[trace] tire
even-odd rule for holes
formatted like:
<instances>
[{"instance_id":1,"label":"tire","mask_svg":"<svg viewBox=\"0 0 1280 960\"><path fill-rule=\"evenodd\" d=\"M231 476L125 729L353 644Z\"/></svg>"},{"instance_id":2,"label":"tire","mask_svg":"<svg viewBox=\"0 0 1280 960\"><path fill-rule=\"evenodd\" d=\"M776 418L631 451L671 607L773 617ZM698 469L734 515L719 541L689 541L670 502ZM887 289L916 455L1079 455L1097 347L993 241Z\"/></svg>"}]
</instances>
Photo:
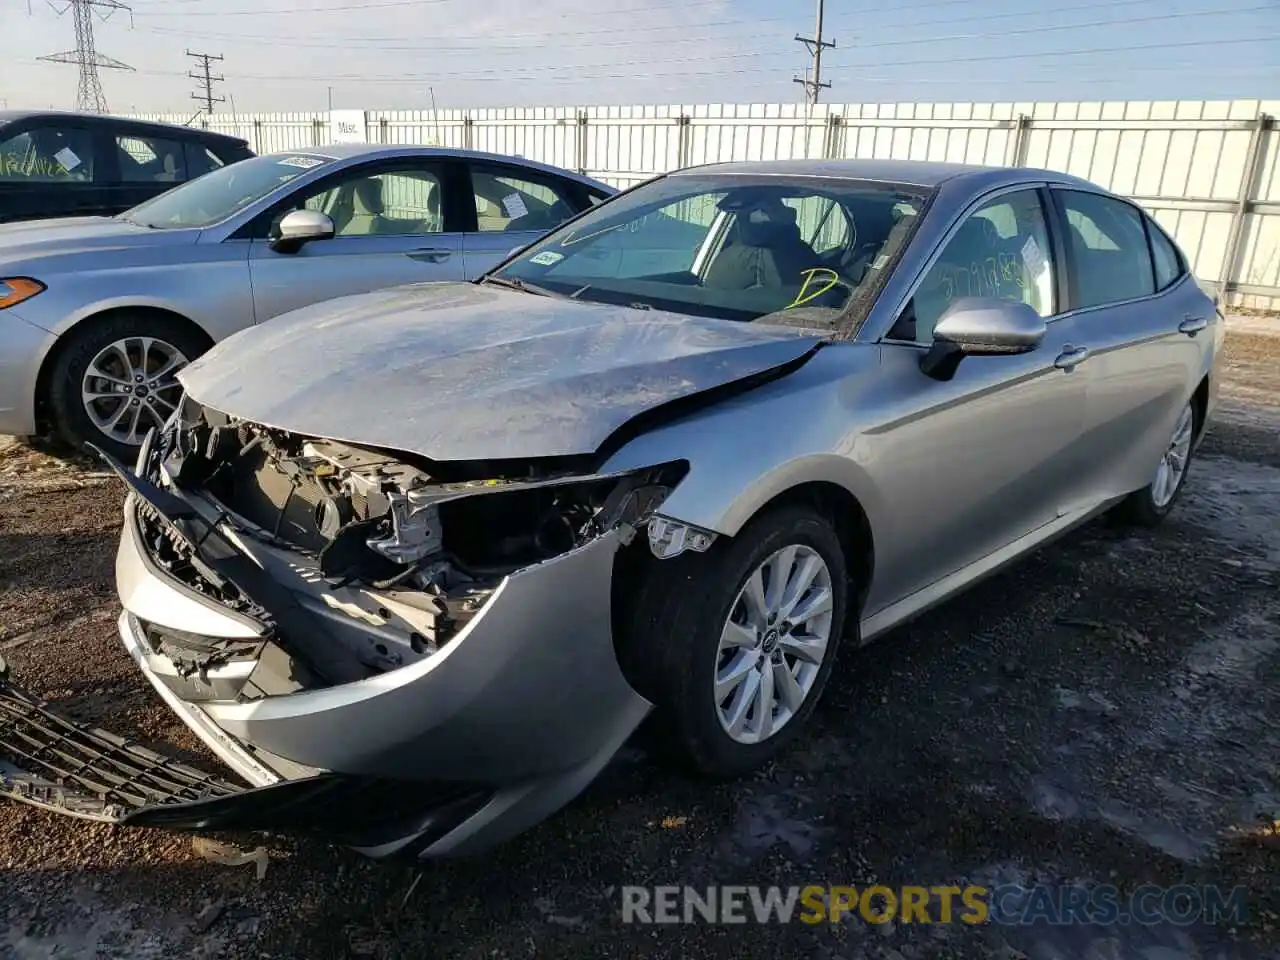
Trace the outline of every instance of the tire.
<instances>
[{"instance_id":1,"label":"tire","mask_svg":"<svg viewBox=\"0 0 1280 960\"><path fill-rule=\"evenodd\" d=\"M1183 490L1193 459L1195 437L1199 434L1201 417L1195 402L1191 400L1180 414L1152 481L1145 487L1130 494L1114 508L1113 516L1119 523L1149 528L1158 527L1172 509ZM1170 468L1169 456L1177 453L1178 449L1184 449L1181 472L1177 474L1171 491L1162 488L1163 471ZM1181 436L1184 426L1188 432L1185 437L1185 447L1181 447Z\"/></svg>"},{"instance_id":2,"label":"tire","mask_svg":"<svg viewBox=\"0 0 1280 960\"><path fill-rule=\"evenodd\" d=\"M91 321L73 330L60 346L51 368L46 397L53 437L79 451L91 442L131 466L147 427L167 418L168 404L175 403L181 388L159 384L176 384L171 376L208 349L210 343L204 335L175 319L145 314L120 313L99 321ZM97 359L101 365L95 369L113 372L119 381L135 380L139 373L129 376L123 363L146 364L148 374L161 373L159 378L128 386L131 393L116 399L116 392L126 389L117 381L94 378L93 389L105 391L92 405L100 419L107 423L124 405L133 405L121 414L120 434L108 434L93 420L82 394L90 367ZM111 344L125 344L125 354L99 358ZM138 411L134 443L121 433L133 423L134 410ZM181 360L166 373L161 372L168 360Z\"/></svg>"},{"instance_id":3,"label":"tire","mask_svg":"<svg viewBox=\"0 0 1280 960\"><path fill-rule=\"evenodd\" d=\"M735 778L762 766L786 748L804 728L830 675L844 628L849 590L845 557L831 521L813 507L789 504L758 516L733 538L716 544L705 554L688 553L668 561L644 557L639 590L632 596L618 653L630 681L656 706L648 733L659 753L694 773L714 778ZM779 693L777 712L791 714L770 735L756 742L743 742L732 735L721 719L721 707L714 692L716 675L730 672L721 657L760 655L769 634L765 632L757 648L720 652L721 636L732 613L741 616L740 596L750 575L786 548L796 547L797 564L816 554L825 566L827 577L814 580L815 585L829 583L831 598L829 633L816 673L797 661L782 660L793 676L811 678L798 708L786 708ZM774 657L787 641L794 645L803 632L820 629L821 616L797 625L794 637L776 638ZM731 714L735 697L751 685L745 680L727 702ZM813 601L797 602L794 609L815 607ZM773 678L782 677L776 665L767 668ZM757 727L765 711L757 707L754 722ZM817 592L801 594L799 601L819 596Z\"/></svg>"}]
</instances>

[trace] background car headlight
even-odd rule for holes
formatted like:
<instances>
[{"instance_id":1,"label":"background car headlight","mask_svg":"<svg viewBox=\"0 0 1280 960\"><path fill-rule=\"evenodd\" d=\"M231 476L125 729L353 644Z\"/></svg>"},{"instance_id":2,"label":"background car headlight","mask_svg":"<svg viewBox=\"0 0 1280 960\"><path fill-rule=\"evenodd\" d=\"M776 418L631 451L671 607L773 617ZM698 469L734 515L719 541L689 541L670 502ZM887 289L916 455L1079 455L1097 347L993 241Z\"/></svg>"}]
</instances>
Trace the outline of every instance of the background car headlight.
<instances>
[{"instance_id":1,"label":"background car headlight","mask_svg":"<svg viewBox=\"0 0 1280 960\"><path fill-rule=\"evenodd\" d=\"M44 291L46 287L43 283L28 277L14 277L12 278L0 278L0 310L6 309L31 298Z\"/></svg>"}]
</instances>

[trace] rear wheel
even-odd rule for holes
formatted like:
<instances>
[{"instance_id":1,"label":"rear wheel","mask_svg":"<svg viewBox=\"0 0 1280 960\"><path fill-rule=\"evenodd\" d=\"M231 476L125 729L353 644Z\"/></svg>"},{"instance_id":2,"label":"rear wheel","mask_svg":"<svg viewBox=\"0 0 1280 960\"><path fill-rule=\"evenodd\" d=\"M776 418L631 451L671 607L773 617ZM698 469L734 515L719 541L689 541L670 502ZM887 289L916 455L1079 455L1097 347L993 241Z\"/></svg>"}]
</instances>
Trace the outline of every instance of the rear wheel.
<instances>
[{"instance_id":1,"label":"rear wheel","mask_svg":"<svg viewBox=\"0 0 1280 960\"><path fill-rule=\"evenodd\" d=\"M732 539L703 554L687 554L673 560L653 561L635 606L623 660L639 690L655 703L653 732L662 751L696 772L713 777L736 777L759 767L787 747L806 725L829 676L843 632L848 592L846 566L841 544L829 520L814 508L788 505L759 516Z\"/></svg>"},{"instance_id":2,"label":"rear wheel","mask_svg":"<svg viewBox=\"0 0 1280 960\"><path fill-rule=\"evenodd\" d=\"M1194 438L1199 425L1195 404L1191 401L1180 414L1164 452L1149 485L1129 495L1116 509L1118 519L1141 526L1154 527L1161 523L1170 511L1182 491L1190 465Z\"/></svg>"},{"instance_id":3,"label":"rear wheel","mask_svg":"<svg viewBox=\"0 0 1280 960\"><path fill-rule=\"evenodd\" d=\"M131 464L148 429L161 426L176 407L182 392L175 375L209 347L207 340L182 324L169 318L123 313L73 331L63 345L52 367L48 391L51 424L57 438L78 449L90 442Z\"/></svg>"}]
</instances>

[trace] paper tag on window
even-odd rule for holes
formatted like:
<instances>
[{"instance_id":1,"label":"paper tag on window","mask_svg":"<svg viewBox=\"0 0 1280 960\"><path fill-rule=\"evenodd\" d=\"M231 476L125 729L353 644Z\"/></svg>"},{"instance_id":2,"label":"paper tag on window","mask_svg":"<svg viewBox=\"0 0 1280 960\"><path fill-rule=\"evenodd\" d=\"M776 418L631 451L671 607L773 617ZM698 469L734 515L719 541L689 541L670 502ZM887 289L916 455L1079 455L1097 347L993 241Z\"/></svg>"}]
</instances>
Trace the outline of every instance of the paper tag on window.
<instances>
[{"instance_id":1,"label":"paper tag on window","mask_svg":"<svg viewBox=\"0 0 1280 960\"><path fill-rule=\"evenodd\" d=\"M54 155L57 160L64 170L70 172L77 168L81 163L80 157L68 147L64 147Z\"/></svg>"},{"instance_id":2,"label":"paper tag on window","mask_svg":"<svg viewBox=\"0 0 1280 960\"><path fill-rule=\"evenodd\" d=\"M524 216L529 213L522 196L518 193L513 193L502 198L502 203L508 218L513 220Z\"/></svg>"},{"instance_id":3,"label":"paper tag on window","mask_svg":"<svg viewBox=\"0 0 1280 960\"><path fill-rule=\"evenodd\" d=\"M325 161L317 158L305 157L289 157L278 161L279 165L283 165L297 167L303 169L310 169L320 165Z\"/></svg>"},{"instance_id":4,"label":"paper tag on window","mask_svg":"<svg viewBox=\"0 0 1280 960\"><path fill-rule=\"evenodd\" d=\"M554 251L546 250L531 257L529 262L541 265L550 266L565 258L563 255Z\"/></svg>"},{"instance_id":5,"label":"paper tag on window","mask_svg":"<svg viewBox=\"0 0 1280 960\"><path fill-rule=\"evenodd\" d=\"M1031 276L1037 277L1049 266L1034 236L1029 236L1021 249L1021 256Z\"/></svg>"}]
</instances>

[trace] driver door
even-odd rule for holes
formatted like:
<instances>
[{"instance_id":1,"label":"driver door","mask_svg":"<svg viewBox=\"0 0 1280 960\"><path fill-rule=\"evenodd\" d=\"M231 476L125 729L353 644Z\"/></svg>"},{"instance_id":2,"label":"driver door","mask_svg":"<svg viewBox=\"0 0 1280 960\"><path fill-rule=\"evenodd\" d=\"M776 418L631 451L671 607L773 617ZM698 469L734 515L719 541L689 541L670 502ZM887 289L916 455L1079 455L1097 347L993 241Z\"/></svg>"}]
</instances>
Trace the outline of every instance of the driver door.
<instances>
[{"instance_id":1,"label":"driver door","mask_svg":"<svg viewBox=\"0 0 1280 960\"><path fill-rule=\"evenodd\" d=\"M1082 440L1088 377L1064 364L1071 358L1076 332L1070 317L1057 318L1061 262L1051 241L1042 191L1026 188L996 195L961 220L922 277L900 317L881 344L883 389L899 399L890 418L866 436L865 460L873 462L891 533L877 547L877 576L867 608L869 614L984 559L1079 507L1080 483L1090 454ZM1007 298L1029 303L1047 322L1048 331L1040 347L1024 354L965 357L949 382L931 379L918 368L921 355L932 344L933 328L955 300L970 296Z\"/></svg>"},{"instance_id":2,"label":"driver door","mask_svg":"<svg viewBox=\"0 0 1280 960\"><path fill-rule=\"evenodd\" d=\"M378 165L362 164L302 189L264 215L256 225L249 255L256 322L261 322L294 309L330 299L408 283L464 280L463 234L453 220L457 214L450 200L451 177L456 175L448 163L425 158ZM292 254L272 250L272 231L286 212L306 208L324 212L335 221L334 238L309 242Z\"/></svg>"}]
</instances>

